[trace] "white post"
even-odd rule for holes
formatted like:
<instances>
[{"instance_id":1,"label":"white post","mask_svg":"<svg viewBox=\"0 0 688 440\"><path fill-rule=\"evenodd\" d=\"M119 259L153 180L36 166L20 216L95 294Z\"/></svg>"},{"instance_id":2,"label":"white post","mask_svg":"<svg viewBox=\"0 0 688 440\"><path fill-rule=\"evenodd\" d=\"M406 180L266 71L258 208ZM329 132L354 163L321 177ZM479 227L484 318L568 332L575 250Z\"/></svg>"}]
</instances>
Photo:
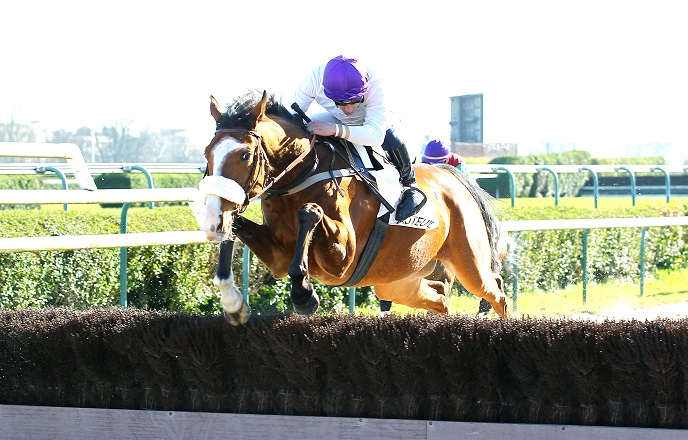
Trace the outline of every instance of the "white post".
<instances>
[{"instance_id":1,"label":"white post","mask_svg":"<svg viewBox=\"0 0 688 440\"><path fill-rule=\"evenodd\" d=\"M0 156L11 157L57 158L65 159L70 166L81 188L87 190L95 191L97 188L86 165L81 151L76 144L66 143L57 143L53 144L45 143L0 142Z\"/></svg>"}]
</instances>

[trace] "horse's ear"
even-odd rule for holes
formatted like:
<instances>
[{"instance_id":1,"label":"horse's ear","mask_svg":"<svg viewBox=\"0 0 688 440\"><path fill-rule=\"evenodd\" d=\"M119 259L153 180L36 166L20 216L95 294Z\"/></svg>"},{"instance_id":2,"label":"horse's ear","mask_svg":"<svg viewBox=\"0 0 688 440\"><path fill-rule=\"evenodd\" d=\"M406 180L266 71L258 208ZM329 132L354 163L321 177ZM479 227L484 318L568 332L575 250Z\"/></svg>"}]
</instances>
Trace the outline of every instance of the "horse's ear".
<instances>
[{"instance_id":1,"label":"horse's ear","mask_svg":"<svg viewBox=\"0 0 688 440\"><path fill-rule=\"evenodd\" d=\"M256 123L265 116L266 107L268 98L268 93L264 90L260 103L254 107L254 108L250 113L255 119Z\"/></svg>"},{"instance_id":2,"label":"horse's ear","mask_svg":"<svg viewBox=\"0 0 688 440\"><path fill-rule=\"evenodd\" d=\"M222 112L219 108L218 102L217 102L215 98L211 94L210 98L211 102L210 103L210 110L211 114L217 123L220 119L221 118Z\"/></svg>"}]
</instances>

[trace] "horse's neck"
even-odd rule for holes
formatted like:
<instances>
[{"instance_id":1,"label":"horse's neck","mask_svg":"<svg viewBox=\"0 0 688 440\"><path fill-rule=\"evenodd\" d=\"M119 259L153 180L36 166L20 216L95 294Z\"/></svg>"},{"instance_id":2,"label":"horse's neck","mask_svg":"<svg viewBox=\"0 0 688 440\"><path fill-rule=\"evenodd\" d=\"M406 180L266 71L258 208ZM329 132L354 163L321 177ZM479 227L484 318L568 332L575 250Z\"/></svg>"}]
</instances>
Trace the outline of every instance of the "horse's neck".
<instances>
[{"instance_id":1,"label":"horse's neck","mask_svg":"<svg viewBox=\"0 0 688 440\"><path fill-rule=\"evenodd\" d=\"M288 166L301 155L306 151L310 149L310 140L306 138L295 138L285 137L279 145L272 151L270 155L273 159L275 168L282 170Z\"/></svg>"}]
</instances>

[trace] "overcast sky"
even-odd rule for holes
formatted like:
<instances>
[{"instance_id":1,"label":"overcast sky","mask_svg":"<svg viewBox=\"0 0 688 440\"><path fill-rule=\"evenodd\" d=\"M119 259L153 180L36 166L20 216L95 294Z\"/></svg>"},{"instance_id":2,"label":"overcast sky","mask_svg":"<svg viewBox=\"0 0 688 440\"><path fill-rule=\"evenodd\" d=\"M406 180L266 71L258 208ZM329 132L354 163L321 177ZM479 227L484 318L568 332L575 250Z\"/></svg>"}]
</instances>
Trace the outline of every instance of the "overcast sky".
<instances>
[{"instance_id":1,"label":"overcast sky","mask_svg":"<svg viewBox=\"0 0 688 440\"><path fill-rule=\"evenodd\" d=\"M65 0L41 1L4 1L0 7L0 122L38 122L49 129L95 127L129 121L134 128L157 130L161 128L185 129L188 137L201 146L212 136L213 124L208 108L211 93L224 105L248 89L264 89L282 96L287 105L291 103L291 89L309 70L341 53L361 58L383 75L412 147L420 145L424 136L449 141L450 96L484 93L486 142L517 142L523 154L548 142L571 143L603 154L605 149L631 144L658 142L671 143L673 150L688 151L688 63L686 59L688 36L683 2L663 0L641 1L553 1L426 0L417 2L354 0L338 2L321 0L248 2L199 0L190 1L124 0L113 2Z\"/></svg>"}]
</instances>

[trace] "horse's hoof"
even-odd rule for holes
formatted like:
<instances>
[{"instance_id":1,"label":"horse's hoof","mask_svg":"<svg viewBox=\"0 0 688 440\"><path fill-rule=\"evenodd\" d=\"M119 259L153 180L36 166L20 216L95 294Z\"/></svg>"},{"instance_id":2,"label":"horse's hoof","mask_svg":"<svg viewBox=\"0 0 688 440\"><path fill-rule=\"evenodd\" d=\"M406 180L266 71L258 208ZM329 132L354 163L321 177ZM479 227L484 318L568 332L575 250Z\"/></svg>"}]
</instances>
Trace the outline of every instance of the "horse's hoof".
<instances>
[{"instance_id":1,"label":"horse's hoof","mask_svg":"<svg viewBox=\"0 0 688 440\"><path fill-rule=\"evenodd\" d=\"M319 298L317 294L313 292L310 298L303 304L294 304L295 311L299 314L305 316L309 316L313 314L318 310L319 306Z\"/></svg>"},{"instance_id":2,"label":"horse's hoof","mask_svg":"<svg viewBox=\"0 0 688 440\"><path fill-rule=\"evenodd\" d=\"M509 314L508 305L506 299L504 299L504 300L498 303L493 305L493 307L496 313L502 318L509 318Z\"/></svg>"},{"instance_id":3,"label":"horse's hoof","mask_svg":"<svg viewBox=\"0 0 688 440\"><path fill-rule=\"evenodd\" d=\"M241 308L237 311L233 313L229 313L225 311L225 316L230 325L235 326L244 325L249 320L251 313L250 307L246 301L243 301Z\"/></svg>"},{"instance_id":4,"label":"horse's hoof","mask_svg":"<svg viewBox=\"0 0 688 440\"><path fill-rule=\"evenodd\" d=\"M510 313L509 308L507 304L505 304L504 309L504 313L501 317L507 319L510 318Z\"/></svg>"}]
</instances>

